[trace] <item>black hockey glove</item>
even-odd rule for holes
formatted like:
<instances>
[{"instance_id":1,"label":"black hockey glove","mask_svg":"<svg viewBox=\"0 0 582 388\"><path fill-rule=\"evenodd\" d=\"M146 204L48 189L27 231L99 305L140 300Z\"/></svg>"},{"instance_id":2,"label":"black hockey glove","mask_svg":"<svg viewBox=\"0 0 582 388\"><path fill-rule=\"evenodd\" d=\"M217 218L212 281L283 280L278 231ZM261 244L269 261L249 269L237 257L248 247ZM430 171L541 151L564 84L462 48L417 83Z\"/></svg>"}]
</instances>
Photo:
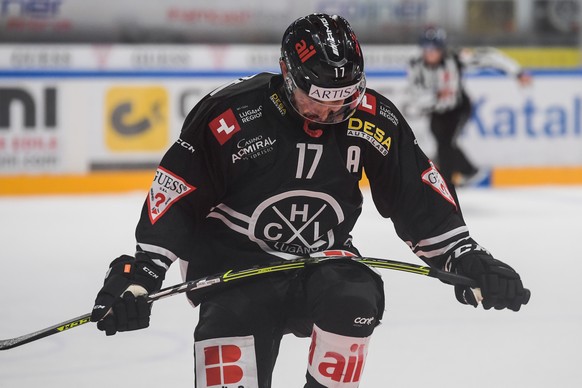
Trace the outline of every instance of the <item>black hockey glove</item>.
<instances>
[{"instance_id":1,"label":"black hockey glove","mask_svg":"<svg viewBox=\"0 0 582 388\"><path fill-rule=\"evenodd\" d=\"M477 307L479 302L482 302L484 309L494 308L499 310L506 308L518 312L522 306L528 303L530 296L529 290L525 289L518 273L508 265L492 257L488 252L475 243L456 249L448 263L446 269L471 278L477 282L479 289L473 289L467 286L455 286L455 295L459 302Z\"/></svg>"},{"instance_id":2,"label":"black hockey glove","mask_svg":"<svg viewBox=\"0 0 582 388\"><path fill-rule=\"evenodd\" d=\"M97 322L98 330L105 331L106 335L113 335L118 331L127 331L148 328L151 310L151 304L146 301L145 295L160 289L165 275L166 270L148 260L134 258L124 254L111 263L102 288L96 298L90 321Z\"/></svg>"}]
</instances>

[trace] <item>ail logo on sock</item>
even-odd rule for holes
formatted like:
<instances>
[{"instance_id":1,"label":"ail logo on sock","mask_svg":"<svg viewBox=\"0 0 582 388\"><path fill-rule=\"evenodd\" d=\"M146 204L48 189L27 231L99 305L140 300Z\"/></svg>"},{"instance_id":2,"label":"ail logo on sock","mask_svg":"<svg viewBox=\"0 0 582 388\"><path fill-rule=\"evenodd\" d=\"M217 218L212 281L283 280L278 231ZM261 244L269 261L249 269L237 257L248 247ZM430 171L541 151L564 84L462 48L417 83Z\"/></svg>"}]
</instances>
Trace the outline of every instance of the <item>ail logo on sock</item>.
<instances>
[{"instance_id":1,"label":"ail logo on sock","mask_svg":"<svg viewBox=\"0 0 582 388\"><path fill-rule=\"evenodd\" d=\"M362 374L368 349L369 337L361 338L343 336L328 332L321 329L314 325L309 353L308 372L317 382L325 386L329 386L347 388L358 388Z\"/></svg>"}]
</instances>

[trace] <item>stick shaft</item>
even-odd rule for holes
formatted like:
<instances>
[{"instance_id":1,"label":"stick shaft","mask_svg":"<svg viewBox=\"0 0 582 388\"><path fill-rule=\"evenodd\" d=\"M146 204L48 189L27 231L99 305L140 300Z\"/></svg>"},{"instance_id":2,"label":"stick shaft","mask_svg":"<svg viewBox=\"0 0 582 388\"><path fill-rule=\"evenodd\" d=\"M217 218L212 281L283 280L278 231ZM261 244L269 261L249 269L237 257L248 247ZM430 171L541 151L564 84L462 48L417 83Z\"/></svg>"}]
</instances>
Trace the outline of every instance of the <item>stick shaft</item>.
<instances>
[{"instance_id":1,"label":"stick shaft","mask_svg":"<svg viewBox=\"0 0 582 388\"><path fill-rule=\"evenodd\" d=\"M295 259L259 267L241 270L231 270L218 274L182 283L162 289L147 296L147 301L151 302L186 292L191 292L227 283L248 279L257 276L273 273L300 269L326 261L333 260L349 259L360 262L371 267L407 272L437 278L448 283L456 285L463 285L475 287L476 283L471 279L460 275L439 270L430 267L384 259L365 257L355 257L334 256L330 257L308 258ZM82 325L90 321L91 312L44 329L12 339L0 340L0 350L6 350L32 342Z\"/></svg>"}]
</instances>

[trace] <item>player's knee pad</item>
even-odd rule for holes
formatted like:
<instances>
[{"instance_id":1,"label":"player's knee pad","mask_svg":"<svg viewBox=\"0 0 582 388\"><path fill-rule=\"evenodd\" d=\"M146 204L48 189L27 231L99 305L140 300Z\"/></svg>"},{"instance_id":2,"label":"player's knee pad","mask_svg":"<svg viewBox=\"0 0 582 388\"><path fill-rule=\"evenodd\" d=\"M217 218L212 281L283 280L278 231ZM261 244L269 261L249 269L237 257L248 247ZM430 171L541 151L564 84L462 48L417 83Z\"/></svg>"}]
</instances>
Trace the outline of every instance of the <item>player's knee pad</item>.
<instances>
[{"instance_id":1,"label":"player's knee pad","mask_svg":"<svg viewBox=\"0 0 582 388\"><path fill-rule=\"evenodd\" d=\"M323 387L332 388L358 388L363 371L368 350L369 341L370 337L352 337L339 335L323 330L314 324L309 351L308 364L308 368L306 376L307 381L306 388L319 388Z\"/></svg>"},{"instance_id":2,"label":"player's knee pad","mask_svg":"<svg viewBox=\"0 0 582 388\"><path fill-rule=\"evenodd\" d=\"M310 277L306 286L307 297L314 323L324 330L343 335L358 337L366 337L370 335L378 324L382 316L384 307L384 297L382 281L379 276L368 268L358 263L348 262L327 265L323 265L314 273Z\"/></svg>"}]
</instances>

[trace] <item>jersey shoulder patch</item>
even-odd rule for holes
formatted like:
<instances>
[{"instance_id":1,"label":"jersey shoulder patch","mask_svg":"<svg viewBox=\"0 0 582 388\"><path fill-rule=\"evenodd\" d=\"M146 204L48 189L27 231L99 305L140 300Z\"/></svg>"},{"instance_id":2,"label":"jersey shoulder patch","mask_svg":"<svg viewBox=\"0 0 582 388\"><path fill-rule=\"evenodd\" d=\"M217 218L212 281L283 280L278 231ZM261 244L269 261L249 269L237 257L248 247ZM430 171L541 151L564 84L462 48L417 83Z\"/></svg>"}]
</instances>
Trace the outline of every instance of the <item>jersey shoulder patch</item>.
<instances>
[{"instance_id":1,"label":"jersey shoulder patch","mask_svg":"<svg viewBox=\"0 0 582 388\"><path fill-rule=\"evenodd\" d=\"M147 198L148 213L151 224L155 224L163 214L167 212L171 206L184 196L196 190L196 187L189 184L182 178L176 174L162 167L158 167Z\"/></svg>"},{"instance_id":2,"label":"jersey shoulder patch","mask_svg":"<svg viewBox=\"0 0 582 388\"><path fill-rule=\"evenodd\" d=\"M347 120L347 135L350 137L357 137L367 141L383 156L387 156L390 150L395 133L400 122L398 111L388 99L371 89L367 89L361 103L358 107L356 113Z\"/></svg>"},{"instance_id":3,"label":"jersey shoulder patch","mask_svg":"<svg viewBox=\"0 0 582 388\"><path fill-rule=\"evenodd\" d=\"M444 179L440 173L434 165L432 161L430 161L430 167L422 173L421 177L423 182L428 185L445 199L457 208L457 205L454 198L449 189Z\"/></svg>"}]
</instances>

